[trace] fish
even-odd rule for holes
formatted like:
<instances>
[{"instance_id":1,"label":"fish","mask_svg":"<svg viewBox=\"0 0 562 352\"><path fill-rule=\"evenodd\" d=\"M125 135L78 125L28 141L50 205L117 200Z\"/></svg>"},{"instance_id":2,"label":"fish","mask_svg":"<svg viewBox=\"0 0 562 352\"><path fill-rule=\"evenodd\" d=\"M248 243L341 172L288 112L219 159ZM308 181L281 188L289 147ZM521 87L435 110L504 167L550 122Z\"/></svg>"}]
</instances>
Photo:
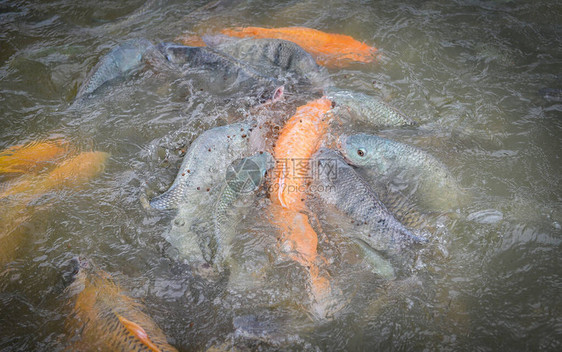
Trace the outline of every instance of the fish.
<instances>
[{"instance_id":1,"label":"fish","mask_svg":"<svg viewBox=\"0 0 562 352\"><path fill-rule=\"evenodd\" d=\"M250 136L254 125L244 122L218 127L205 131L192 142L185 155L175 180L166 192L153 198L149 203L150 207L157 210L178 210L169 229L162 236L172 245L173 250L170 254L178 259L187 260L195 270L206 269L213 260L213 249L212 240L214 233L213 211L223 185L227 169L234 161L251 155L251 147Z\"/></svg>"},{"instance_id":2,"label":"fish","mask_svg":"<svg viewBox=\"0 0 562 352\"><path fill-rule=\"evenodd\" d=\"M264 38L261 39L249 38L238 39L222 35L204 36L203 39L207 45L217 50L227 54L241 61L248 63L268 76L275 77L282 77L291 74L296 78L297 82L301 84L314 86L320 88L328 84L329 78L325 69L317 64L312 56L297 44L288 40Z\"/></svg>"},{"instance_id":3,"label":"fish","mask_svg":"<svg viewBox=\"0 0 562 352\"><path fill-rule=\"evenodd\" d=\"M75 102L93 93L107 82L125 76L130 72L143 66L143 56L155 46L147 39L137 38L139 39L131 39L119 44L103 57L91 71L79 89L75 98Z\"/></svg>"},{"instance_id":4,"label":"fish","mask_svg":"<svg viewBox=\"0 0 562 352\"><path fill-rule=\"evenodd\" d=\"M164 193L153 198L149 203L152 208L160 210L175 209L187 203L196 203L212 190L215 194L225 176L228 166L238 159L249 156L249 135L253 129L251 123L242 122L213 128L204 132L191 143L184 157L177 175L169 189Z\"/></svg>"},{"instance_id":5,"label":"fish","mask_svg":"<svg viewBox=\"0 0 562 352\"><path fill-rule=\"evenodd\" d=\"M448 211L462 204L464 196L462 189L455 178L443 163L428 153L413 146L374 135L362 134L348 135L342 135L339 140L339 149L348 163L359 168L368 169L374 173L374 177L402 178L411 183L417 183L414 188L417 195L432 209Z\"/></svg>"},{"instance_id":6,"label":"fish","mask_svg":"<svg viewBox=\"0 0 562 352\"><path fill-rule=\"evenodd\" d=\"M48 203L40 206L30 206L30 203L50 191L77 187L99 174L103 170L108 154L103 152L85 152L71 157L63 161L48 173L37 175L27 174L16 179L5 182L0 185L0 267L16 257L16 251L23 240L22 226L30 219L36 211L49 207ZM50 152L42 155L51 155ZM36 157L36 153L31 154Z\"/></svg>"},{"instance_id":7,"label":"fish","mask_svg":"<svg viewBox=\"0 0 562 352\"><path fill-rule=\"evenodd\" d=\"M231 244L234 236L227 229L232 228L232 224L229 224L227 211L233 207L233 203L242 195L253 193L262 183L267 170L273 166L274 162L273 156L267 152L261 152L249 157L235 160L229 167L226 173L225 184L220 193L214 212L214 230L217 249L216 248L215 263L219 264L224 261L229 257Z\"/></svg>"},{"instance_id":8,"label":"fish","mask_svg":"<svg viewBox=\"0 0 562 352\"><path fill-rule=\"evenodd\" d=\"M276 163L273 173L273 187L270 193L272 223L280 229L280 241L282 250L292 259L306 268L310 280L311 294L313 301L313 312L316 316L325 317L330 303L331 291L329 279L321 271L319 266L325 259L317 253L318 236L310 223L309 217L306 213L306 185L309 173L308 160L320 145L329 127L329 112L332 106L332 102L325 98L320 98L298 108L293 116L286 122L279 135L274 148L274 156Z\"/></svg>"},{"instance_id":9,"label":"fish","mask_svg":"<svg viewBox=\"0 0 562 352\"><path fill-rule=\"evenodd\" d=\"M90 152L84 152L71 156L64 160L48 173L44 175L21 177L15 181L3 186L0 190L0 201L4 198L15 198L22 204L28 204L48 192L57 189L76 187L86 182L100 173L104 170L106 161L109 156L108 152L92 151Z\"/></svg>"},{"instance_id":10,"label":"fish","mask_svg":"<svg viewBox=\"0 0 562 352\"><path fill-rule=\"evenodd\" d=\"M40 171L45 167L54 165L58 159L63 158L69 151L69 143L63 139L52 139L54 140L36 141L22 145L18 145L7 148L0 152L0 174L22 174L31 172L36 173Z\"/></svg>"},{"instance_id":11,"label":"fish","mask_svg":"<svg viewBox=\"0 0 562 352\"><path fill-rule=\"evenodd\" d=\"M358 226L366 229L353 234L373 248L379 251L394 253L401 251L405 247L412 243L418 243L425 242L425 239L415 234L398 221L382 202L367 182L349 165L345 161L341 155L332 149L320 148L311 159L311 168L315 169L314 175L315 191L314 196L319 198L323 203L332 206L349 217Z\"/></svg>"},{"instance_id":12,"label":"fish","mask_svg":"<svg viewBox=\"0 0 562 352\"><path fill-rule=\"evenodd\" d=\"M332 108L332 102L326 98L320 98L298 108L295 113L285 124L279 135L274 148L274 157L276 161L275 174L276 182L274 186L277 191L272 193L274 200L284 207L298 212L307 208L303 199L305 194L304 189L308 178L309 166L308 162L319 146L328 130L330 118L328 114Z\"/></svg>"},{"instance_id":13,"label":"fish","mask_svg":"<svg viewBox=\"0 0 562 352\"><path fill-rule=\"evenodd\" d=\"M258 102L262 104L276 102L283 96L284 86L276 79L262 74L249 65L228 55L214 49L205 47L192 47L180 45L172 43L163 43L158 45L158 48L169 62L179 66L183 69L186 75L197 75L201 78L199 83L207 89L217 93L222 93L237 92L241 90L249 92L253 92L257 91Z\"/></svg>"},{"instance_id":14,"label":"fish","mask_svg":"<svg viewBox=\"0 0 562 352\"><path fill-rule=\"evenodd\" d=\"M154 322L152 318L143 312L144 307L135 300L127 295L114 281L109 274L96 268L89 262L81 260L74 282L67 287L66 291L72 311L66 320L65 327L72 343L69 350L78 351L102 350L107 351L126 351L177 352L176 348L169 344L165 335L161 328Z\"/></svg>"},{"instance_id":15,"label":"fish","mask_svg":"<svg viewBox=\"0 0 562 352\"><path fill-rule=\"evenodd\" d=\"M323 32L315 29L303 27L289 27L271 28L249 27L238 27L234 28L225 28L219 33L229 36L245 38L245 37L282 39L291 41L297 44L314 56L318 64L324 66L338 68L346 67L351 63L369 63L374 61L377 49L366 44L356 40L350 36Z\"/></svg>"},{"instance_id":16,"label":"fish","mask_svg":"<svg viewBox=\"0 0 562 352\"><path fill-rule=\"evenodd\" d=\"M333 110L334 115L340 117L349 117L354 121L361 121L377 127L393 127L412 126L416 124L415 121L391 105L378 98L358 92L343 90L332 87L326 90L324 93L326 97L334 102L335 106Z\"/></svg>"}]
</instances>

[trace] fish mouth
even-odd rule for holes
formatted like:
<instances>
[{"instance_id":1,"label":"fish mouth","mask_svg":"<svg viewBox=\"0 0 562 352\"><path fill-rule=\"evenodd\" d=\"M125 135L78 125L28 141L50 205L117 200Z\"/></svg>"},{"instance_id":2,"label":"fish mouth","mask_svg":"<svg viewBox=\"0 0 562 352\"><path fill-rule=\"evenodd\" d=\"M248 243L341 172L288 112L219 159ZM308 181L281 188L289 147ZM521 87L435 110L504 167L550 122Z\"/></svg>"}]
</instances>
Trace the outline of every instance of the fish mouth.
<instances>
[{"instance_id":1,"label":"fish mouth","mask_svg":"<svg viewBox=\"0 0 562 352\"><path fill-rule=\"evenodd\" d=\"M283 85L276 87L272 95L268 97L262 95L261 99L260 100L260 104L257 105L256 108L267 107L265 106L271 105L278 101L282 99L284 95L284 85Z\"/></svg>"}]
</instances>

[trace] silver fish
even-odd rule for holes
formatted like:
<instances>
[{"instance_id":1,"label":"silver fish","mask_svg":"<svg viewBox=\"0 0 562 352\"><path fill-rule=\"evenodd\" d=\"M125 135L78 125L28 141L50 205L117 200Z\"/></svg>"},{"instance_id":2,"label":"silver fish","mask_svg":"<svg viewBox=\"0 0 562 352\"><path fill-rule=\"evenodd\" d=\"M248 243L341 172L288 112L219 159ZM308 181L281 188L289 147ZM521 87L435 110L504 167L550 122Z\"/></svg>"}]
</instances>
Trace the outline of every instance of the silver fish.
<instances>
[{"instance_id":1,"label":"silver fish","mask_svg":"<svg viewBox=\"0 0 562 352\"><path fill-rule=\"evenodd\" d=\"M346 163L341 155L335 151L325 148L321 148L313 157L311 167L315 172L314 176L316 185L314 189L318 190L315 195L325 203L334 207L351 218L357 226L367 227L366 233L361 232L361 239L377 250L386 251L398 251L407 244L413 242L425 242L424 238L416 235L399 222L381 201L366 181L350 166Z\"/></svg>"},{"instance_id":2,"label":"silver fish","mask_svg":"<svg viewBox=\"0 0 562 352\"><path fill-rule=\"evenodd\" d=\"M353 135L340 137L339 148L348 163L357 167L368 168L375 173L374 176L379 178L384 176L390 178L402 177L415 184L414 189L425 202L435 209L446 210L459 206L463 193L455 178L444 164L431 155L420 149L409 145L374 135L357 134Z\"/></svg>"},{"instance_id":3,"label":"silver fish","mask_svg":"<svg viewBox=\"0 0 562 352\"><path fill-rule=\"evenodd\" d=\"M163 235L179 253L179 257L187 259L190 263L195 265L212 261L213 208L216 203L224 181L227 168L233 161L248 156L250 152L249 134L252 128L250 123L238 123L210 129L204 132L192 142L185 156L177 176L170 188L164 193L150 200L150 207L161 210L168 209L179 209L168 232Z\"/></svg>"},{"instance_id":4,"label":"silver fish","mask_svg":"<svg viewBox=\"0 0 562 352\"><path fill-rule=\"evenodd\" d=\"M154 198L150 202L150 206L156 209L173 209L184 203L192 203L220 185L225 176L226 168L235 160L247 156L249 149L249 134L251 130L251 123L237 123L207 130L193 141L186 153L177 176L170 188L163 194Z\"/></svg>"},{"instance_id":5,"label":"silver fish","mask_svg":"<svg viewBox=\"0 0 562 352\"><path fill-rule=\"evenodd\" d=\"M177 65L181 66L185 74L200 78L198 81L205 89L210 90L216 93L231 93L241 90L253 93L257 90L256 95L260 103L273 102L278 100L282 97L284 90L284 86L276 79L265 75L259 72L247 64L228 55L214 49L205 47L192 47L169 43L162 43L158 47L168 61Z\"/></svg>"},{"instance_id":6,"label":"silver fish","mask_svg":"<svg viewBox=\"0 0 562 352\"><path fill-rule=\"evenodd\" d=\"M332 111L337 116L350 117L351 119L368 123L377 127L388 127L411 126L416 124L415 121L387 103L378 98L358 92L330 88L325 91L326 97L334 102L335 106Z\"/></svg>"},{"instance_id":7,"label":"silver fish","mask_svg":"<svg viewBox=\"0 0 562 352\"><path fill-rule=\"evenodd\" d=\"M76 96L76 101L81 98L94 92L105 83L114 79L125 76L126 73L143 66L143 57L147 51L154 49L153 43L145 39L131 39L120 44L103 57L92 70L89 75L80 88Z\"/></svg>"},{"instance_id":8,"label":"silver fish","mask_svg":"<svg viewBox=\"0 0 562 352\"><path fill-rule=\"evenodd\" d=\"M241 39L220 35L214 36L204 36L203 39L207 45L217 50L225 53L239 60L246 62L255 67L259 71L269 76L282 77L292 73L300 83L311 85L321 88L329 83L329 77L327 71L322 67L318 65L312 56L296 43L290 41L279 39L255 38L245 38Z\"/></svg>"}]
</instances>

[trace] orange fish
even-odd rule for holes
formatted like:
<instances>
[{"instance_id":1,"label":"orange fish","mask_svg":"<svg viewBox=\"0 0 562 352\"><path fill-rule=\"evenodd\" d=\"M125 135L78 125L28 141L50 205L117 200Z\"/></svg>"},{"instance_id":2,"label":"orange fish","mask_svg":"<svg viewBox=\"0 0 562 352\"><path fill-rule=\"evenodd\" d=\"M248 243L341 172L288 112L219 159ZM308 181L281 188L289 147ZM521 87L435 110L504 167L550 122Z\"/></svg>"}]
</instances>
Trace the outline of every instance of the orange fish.
<instances>
[{"instance_id":1,"label":"orange fish","mask_svg":"<svg viewBox=\"0 0 562 352\"><path fill-rule=\"evenodd\" d=\"M38 142L33 142L23 145L12 146L0 152L0 173L22 173L39 170L43 167L53 163L62 157L68 152L69 146L67 142L61 139Z\"/></svg>"},{"instance_id":2,"label":"orange fish","mask_svg":"<svg viewBox=\"0 0 562 352\"><path fill-rule=\"evenodd\" d=\"M377 49L368 45L358 41L347 35L327 33L310 28L300 27L265 28L255 27L237 27L230 29L223 29L221 33L228 36L239 37L271 38L288 40L297 44L314 56L318 64L329 67L345 67L351 62L355 62L368 63L373 61Z\"/></svg>"},{"instance_id":3,"label":"orange fish","mask_svg":"<svg viewBox=\"0 0 562 352\"><path fill-rule=\"evenodd\" d=\"M0 192L0 199L11 196L19 198L21 202L26 204L38 198L42 195L56 188L70 187L74 187L83 183L100 173L104 168L106 160L110 154L103 152L95 151L93 152L84 152L66 159L62 163L45 175L22 177L3 186L4 190Z\"/></svg>"},{"instance_id":4,"label":"orange fish","mask_svg":"<svg viewBox=\"0 0 562 352\"><path fill-rule=\"evenodd\" d=\"M102 152L85 152L69 158L56 167L45 175L27 175L0 184L0 267L15 258L15 252L23 240L20 225L26 222L37 209L29 206L29 204L51 190L67 187L76 187L92 178L102 171L109 154Z\"/></svg>"},{"instance_id":5,"label":"orange fish","mask_svg":"<svg viewBox=\"0 0 562 352\"><path fill-rule=\"evenodd\" d=\"M113 282L108 274L100 270L87 269L82 267L78 273L75 282L68 287L68 293L75 295L72 314L70 315L66 325L70 335L75 339L71 351L89 351L93 350L134 352L145 351L157 352L178 351L169 344L163 332L150 317L143 312L141 305L123 293L120 287Z\"/></svg>"},{"instance_id":6,"label":"orange fish","mask_svg":"<svg viewBox=\"0 0 562 352\"><path fill-rule=\"evenodd\" d=\"M327 114L332 106L331 101L325 98L321 98L298 108L295 114L286 123L281 131L274 149L274 156L277 164L274 174L276 192L271 192L273 223L281 229L281 244L284 251L288 253L289 257L307 268L310 276L312 296L319 303L329 296L330 287L328 279L320 275L318 265L323 259L317 253L318 236L310 224L308 217L305 213L306 181L309 175L309 159L318 148L329 126Z\"/></svg>"}]
</instances>

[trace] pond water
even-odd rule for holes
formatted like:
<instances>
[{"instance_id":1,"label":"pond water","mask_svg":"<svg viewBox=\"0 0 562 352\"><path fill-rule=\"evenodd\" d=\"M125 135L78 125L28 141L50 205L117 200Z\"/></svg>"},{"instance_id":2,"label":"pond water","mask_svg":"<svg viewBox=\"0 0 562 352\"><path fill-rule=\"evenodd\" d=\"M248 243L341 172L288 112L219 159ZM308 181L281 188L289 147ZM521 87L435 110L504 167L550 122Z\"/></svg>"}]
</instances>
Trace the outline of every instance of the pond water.
<instances>
[{"instance_id":1,"label":"pond water","mask_svg":"<svg viewBox=\"0 0 562 352\"><path fill-rule=\"evenodd\" d=\"M248 348L314 350L560 350L562 342L562 184L562 102L538 92L544 88L562 89L562 3L556 0L470 1L220 1L209 4L205 1L4 1L0 3L0 149L36 140L63 137L79 150L100 150L111 154L103 173L76 189L50 192L30 204L24 211L28 218L19 231L21 237L12 259L0 269L0 351L58 351L67 347L65 326L67 297L62 278L71 258L85 256L112 276L128 294L143 303L143 310L162 328L172 345L182 352L223 346L234 338L234 330L243 317L262 317L266 322L260 341L245 338ZM278 256L274 229L264 218L266 196L262 193L237 227L239 234L233 252L250 271L269 261L265 286L255 290L226 280L213 281L192 272L188 264L172 255L164 234L170 228L175 212L148 210L142 203L168 189L182 162L182 151L203 131L253 114L237 97L219 97L194 89L182 76L150 66L103 88L91 102L70 107L79 87L101 56L128 38L146 38L155 43L173 40L181 34L197 34L232 26L305 26L329 32L346 34L381 49L378 62L328 70L334 85L382 98L419 122L415 127L379 130L363 124L344 126L347 131L374 133L420 147L442 161L470 195L470 200L448 214L427 215L433 229L428 244L422 246L409 272L390 282L379 277L338 239L339 227L328 223L320 235L319 250L328 259L326 267L337 289L338 310L327 318L317 319L306 310L307 291L302 268ZM275 114L288 117L312 95L288 91L284 100L274 106ZM2 214L10 214L10 204L0 203Z\"/></svg>"}]
</instances>

